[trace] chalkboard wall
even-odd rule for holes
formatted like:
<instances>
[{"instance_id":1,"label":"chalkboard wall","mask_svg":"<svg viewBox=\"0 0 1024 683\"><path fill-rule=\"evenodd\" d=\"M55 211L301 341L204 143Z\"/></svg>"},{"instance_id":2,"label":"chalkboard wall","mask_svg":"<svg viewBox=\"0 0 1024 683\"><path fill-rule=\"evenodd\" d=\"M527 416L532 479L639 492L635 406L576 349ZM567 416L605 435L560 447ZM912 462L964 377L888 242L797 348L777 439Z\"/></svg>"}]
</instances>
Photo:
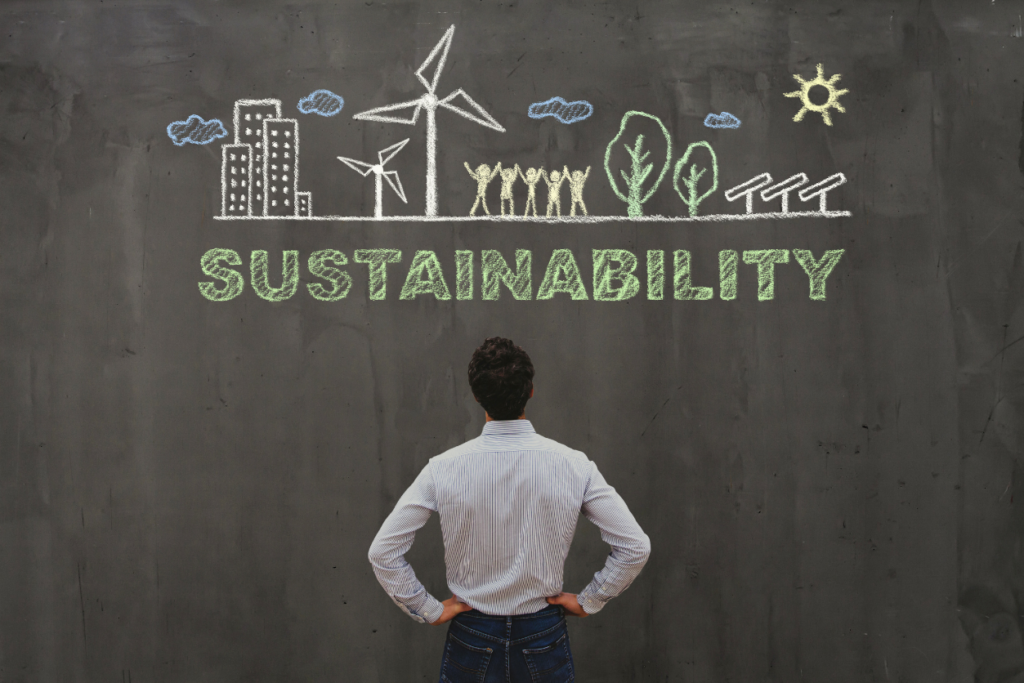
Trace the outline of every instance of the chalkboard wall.
<instances>
[{"instance_id":1,"label":"chalkboard wall","mask_svg":"<svg viewBox=\"0 0 1024 683\"><path fill-rule=\"evenodd\" d=\"M436 681L445 629L415 624L394 606L375 581L365 554L379 525L428 458L479 434L484 418L465 381L469 355L486 336L509 336L531 353L538 375L527 413L540 433L586 452L623 496L652 540L652 559L633 586L598 615L570 625L579 681L1020 681L1024 675L1024 220L1024 46L1020 2L707 2L703 1L157 2L4 2L0 21L0 681ZM298 179L286 181L296 205L274 218L277 169L231 165L230 151L262 157L275 137L245 130L243 100L272 100L269 129L300 135ZM435 220L430 214L428 101L410 126L357 115L426 96L416 71L448 37L435 91L475 119L436 105ZM547 168L537 190L538 217L526 216L527 184L514 180L515 219L501 219L500 176L485 187L488 221L467 168ZM582 520L567 564L565 591L581 591L608 551L593 526ZM448 598L437 518L420 533L409 559L431 592ZM652 168L643 203L628 201L628 149L642 132ZM585 217L564 184L552 220L546 218L551 170L586 170ZM770 200L727 193L763 173L796 189ZM249 180L236 217L227 206L235 177ZM833 177L826 204L798 192ZM377 171L379 150L410 140Z\"/></svg>"}]
</instances>

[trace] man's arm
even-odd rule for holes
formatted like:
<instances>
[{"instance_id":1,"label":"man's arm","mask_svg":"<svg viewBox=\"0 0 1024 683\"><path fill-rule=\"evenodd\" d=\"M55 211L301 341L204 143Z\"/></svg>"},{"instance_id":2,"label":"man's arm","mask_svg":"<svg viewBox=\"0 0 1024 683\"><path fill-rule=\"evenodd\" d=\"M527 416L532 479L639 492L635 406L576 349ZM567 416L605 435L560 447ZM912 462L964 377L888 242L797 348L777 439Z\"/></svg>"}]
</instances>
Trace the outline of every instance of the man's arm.
<instances>
[{"instance_id":1,"label":"man's arm","mask_svg":"<svg viewBox=\"0 0 1024 683\"><path fill-rule=\"evenodd\" d=\"M436 497L429 463L401 498L378 532L369 550L368 556L376 577L391 599L413 619L422 623L432 623L438 620L444 611L443 604L428 593L403 555L413 546L415 534L427 521L431 513L437 509Z\"/></svg>"},{"instance_id":2,"label":"man's arm","mask_svg":"<svg viewBox=\"0 0 1024 683\"><path fill-rule=\"evenodd\" d=\"M611 599L619 595L632 583L647 561L651 549L649 537L643 532L621 497L604 479L594 463L583 502L582 513L600 529L602 539L613 548L603 569L595 574L594 579L577 597L579 603L588 614L595 614Z\"/></svg>"}]
</instances>

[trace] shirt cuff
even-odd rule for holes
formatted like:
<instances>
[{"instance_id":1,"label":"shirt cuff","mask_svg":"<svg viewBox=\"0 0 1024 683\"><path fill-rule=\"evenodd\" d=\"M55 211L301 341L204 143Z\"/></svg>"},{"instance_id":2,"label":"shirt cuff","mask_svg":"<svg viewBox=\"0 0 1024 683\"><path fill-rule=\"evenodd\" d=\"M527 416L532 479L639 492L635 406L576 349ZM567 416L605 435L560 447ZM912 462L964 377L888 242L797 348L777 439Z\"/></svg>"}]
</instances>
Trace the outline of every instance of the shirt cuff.
<instances>
[{"instance_id":1,"label":"shirt cuff","mask_svg":"<svg viewBox=\"0 0 1024 683\"><path fill-rule=\"evenodd\" d=\"M422 608L421 612L426 623L431 624L438 620L442 616L444 609L443 604L435 598L428 594L427 601Z\"/></svg>"},{"instance_id":2,"label":"shirt cuff","mask_svg":"<svg viewBox=\"0 0 1024 683\"><path fill-rule=\"evenodd\" d=\"M592 593L585 591L577 595L577 600L585 612L589 615L599 612L605 605L607 601L606 599L602 600Z\"/></svg>"}]
</instances>

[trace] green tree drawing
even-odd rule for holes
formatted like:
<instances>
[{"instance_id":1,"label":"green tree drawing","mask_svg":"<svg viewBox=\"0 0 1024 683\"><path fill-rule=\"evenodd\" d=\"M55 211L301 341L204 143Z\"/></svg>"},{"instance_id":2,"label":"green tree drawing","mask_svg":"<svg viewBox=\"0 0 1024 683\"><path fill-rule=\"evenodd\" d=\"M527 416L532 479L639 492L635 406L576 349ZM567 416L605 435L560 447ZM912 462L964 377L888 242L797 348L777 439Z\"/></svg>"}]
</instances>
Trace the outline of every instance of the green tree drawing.
<instances>
[{"instance_id":1,"label":"green tree drawing","mask_svg":"<svg viewBox=\"0 0 1024 683\"><path fill-rule=\"evenodd\" d=\"M680 197L687 206L691 217L697 215L699 204L714 192L718 186L718 171L716 154L708 142L702 141L689 144L684 155L677 161L673 175L673 186ZM688 177L683 177L682 181L687 190L685 194L680 188L679 182L685 167L690 158L692 152L701 147L706 148L710 155L712 172L711 187L704 194L699 194L697 189L699 181L707 169L703 168L698 172L696 163L690 165Z\"/></svg>"},{"instance_id":2,"label":"green tree drawing","mask_svg":"<svg viewBox=\"0 0 1024 683\"><path fill-rule=\"evenodd\" d=\"M665 126L658 117L644 112L636 111L627 111L623 116L618 133L607 146L605 158L605 169L614 193L621 200L627 203L627 213L630 217L643 216L642 205L648 201L660 185L670 167L672 152L671 138ZM628 175L625 170L619 170L626 189L625 194L618 188L615 175L610 167L610 159L615 146L625 134L627 124L634 115L647 118L657 123L665 139L665 161L657 178L647 192L643 192L643 185L653 171L653 163L644 163L651 153L643 151L644 135L637 134L632 149L627 142L622 144L632 159Z\"/></svg>"}]
</instances>

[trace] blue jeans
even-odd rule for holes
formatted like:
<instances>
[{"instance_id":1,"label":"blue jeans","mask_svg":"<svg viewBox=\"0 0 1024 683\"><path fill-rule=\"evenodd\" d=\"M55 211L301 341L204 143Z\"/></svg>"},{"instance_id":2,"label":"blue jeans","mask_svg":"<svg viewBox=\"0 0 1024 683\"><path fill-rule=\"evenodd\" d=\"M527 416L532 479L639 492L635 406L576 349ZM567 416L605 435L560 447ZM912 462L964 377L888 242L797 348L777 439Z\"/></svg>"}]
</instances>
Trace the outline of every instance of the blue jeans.
<instances>
[{"instance_id":1,"label":"blue jeans","mask_svg":"<svg viewBox=\"0 0 1024 683\"><path fill-rule=\"evenodd\" d=\"M475 610L461 613L450 622L440 676L441 683L566 683L574 680L574 671L563 607L553 605L533 614L506 617L486 615Z\"/></svg>"}]
</instances>

